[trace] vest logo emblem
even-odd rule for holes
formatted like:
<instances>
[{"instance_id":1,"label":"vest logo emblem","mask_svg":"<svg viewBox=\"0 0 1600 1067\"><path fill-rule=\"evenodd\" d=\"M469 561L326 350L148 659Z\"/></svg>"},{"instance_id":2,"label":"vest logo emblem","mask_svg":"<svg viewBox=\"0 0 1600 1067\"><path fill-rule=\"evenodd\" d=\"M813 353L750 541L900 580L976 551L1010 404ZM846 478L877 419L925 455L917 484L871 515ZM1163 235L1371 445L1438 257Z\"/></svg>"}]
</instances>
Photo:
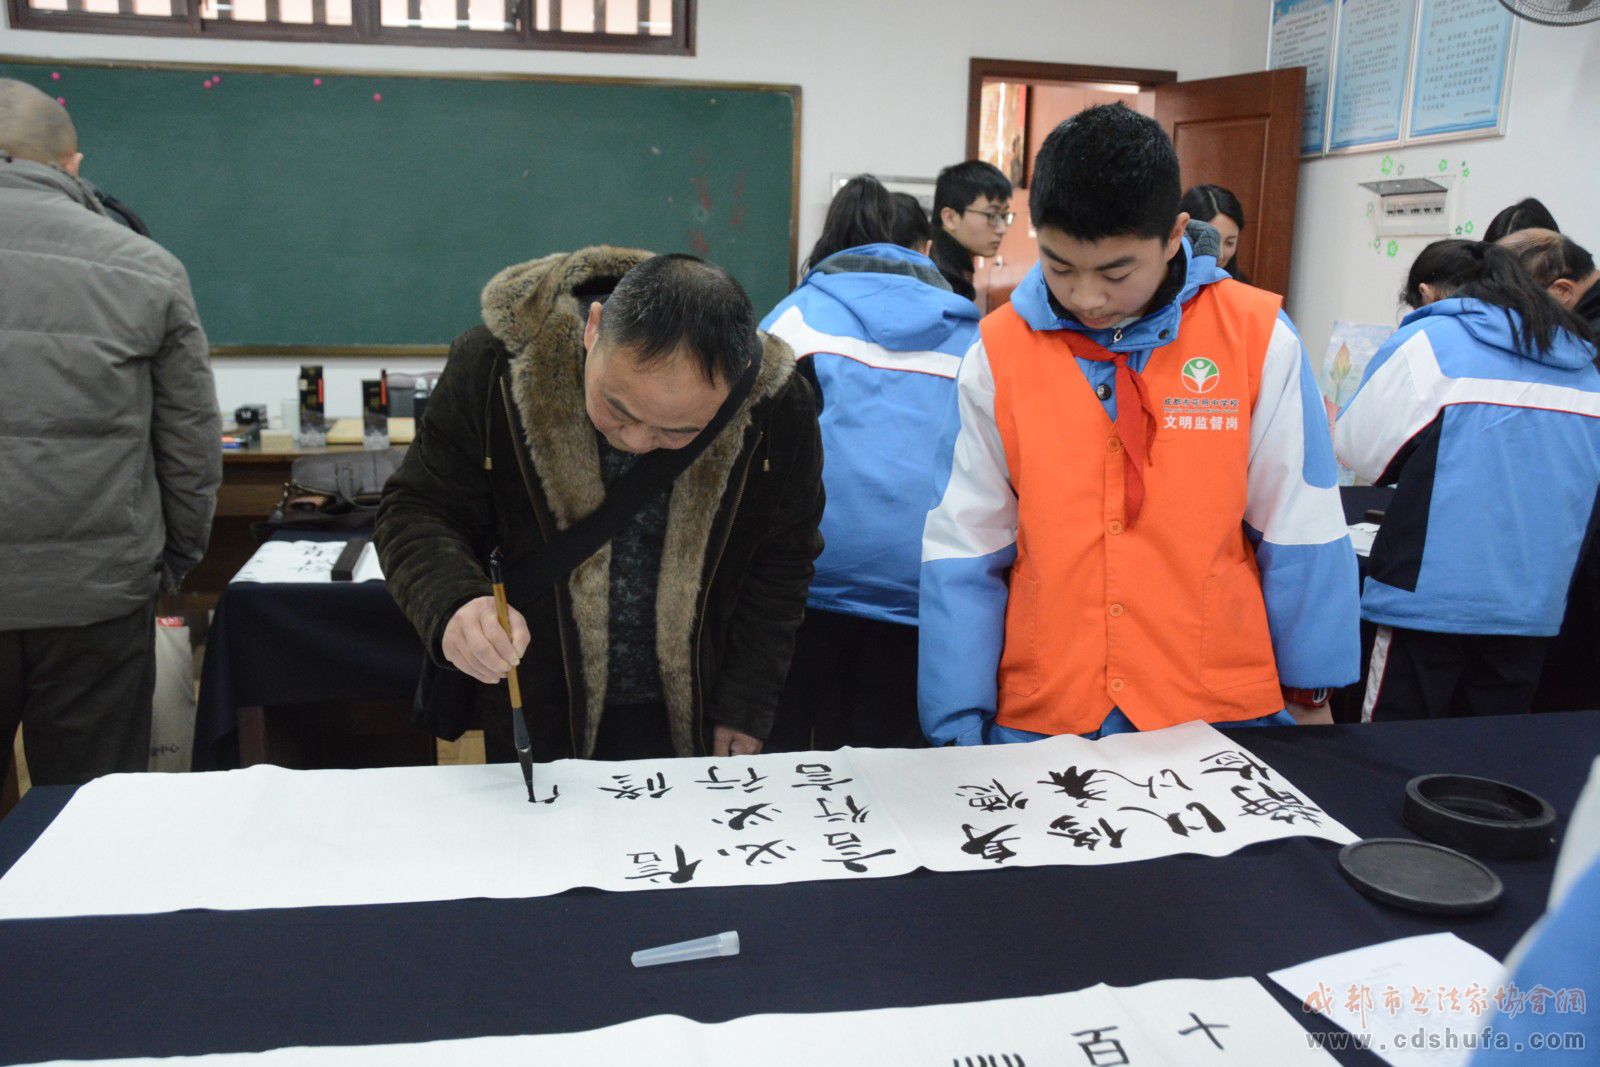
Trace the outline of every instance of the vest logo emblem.
<instances>
[{"instance_id":1,"label":"vest logo emblem","mask_svg":"<svg viewBox=\"0 0 1600 1067\"><path fill-rule=\"evenodd\" d=\"M1220 381L1220 370L1214 362L1204 357L1195 357L1186 362L1181 369L1181 378L1184 385L1190 392L1198 394L1209 393L1216 389Z\"/></svg>"}]
</instances>

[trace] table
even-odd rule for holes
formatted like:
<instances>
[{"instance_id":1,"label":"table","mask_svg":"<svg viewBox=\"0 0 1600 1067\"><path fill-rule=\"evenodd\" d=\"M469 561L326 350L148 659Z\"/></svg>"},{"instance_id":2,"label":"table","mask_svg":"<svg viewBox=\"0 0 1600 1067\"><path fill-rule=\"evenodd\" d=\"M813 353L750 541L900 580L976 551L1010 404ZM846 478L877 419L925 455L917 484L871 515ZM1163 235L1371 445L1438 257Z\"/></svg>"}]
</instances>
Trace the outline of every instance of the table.
<instances>
[{"instance_id":1,"label":"table","mask_svg":"<svg viewBox=\"0 0 1600 1067\"><path fill-rule=\"evenodd\" d=\"M204 912L0 923L0 1062L255 1050L299 1044L360 1044L589 1029L662 1012L711 1022L762 1012L816 1012L980 1000L1066 991L1103 981L1123 986L1166 977L1256 976L1310 1029L1327 1029L1264 977L1269 970L1384 940L1449 929L1501 959L1544 907L1555 859L1490 862L1507 886L1503 903L1490 915L1446 920L1396 911L1361 898L1342 880L1329 842L1298 838L1252 847L1222 859L1185 856L1101 867L1029 868L761 887L611 894L582 889L546 898L239 912ZM1558 808L1561 830L1600 746L1600 711L1536 716L1239 731L1231 736L1291 779L1359 836L1412 836L1399 820L1404 782L1417 773L1448 771L1492 775L1532 788ZM634 971L627 962L632 950L729 929L741 932L743 955L684 967ZM8 868L71 797L67 788L35 788L0 826L0 872ZM418 826L418 862L426 862L426 840L450 828ZM1375 1063L1371 1055L1345 1052L1342 1063Z\"/></svg>"},{"instance_id":2,"label":"table","mask_svg":"<svg viewBox=\"0 0 1600 1067\"><path fill-rule=\"evenodd\" d=\"M258 448L223 450L223 471L207 553L186 578L182 596L172 599L178 607L210 608L233 576L258 547L250 526L266 519L279 502L295 459L303 455L362 450L358 447L336 447L280 450Z\"/></svg>"},{"instance_id":3,"label":"table","mask_svg":"<svg viewBox=\"0 0 1600 1067\"><path fill-rule=\"evenodd\" d=\"M221 769L263 761L268 755L264 708L333 702L410 703L425 655L419 637L387 592L385 582L358 583L298 584L232 583L223 588L210 626L197 703L193 767L197 770ZM320 531L277 532L274 540L347 540L352 534ZM421 752L428 749L432 741L417 730Z\"/></svg>"}]
</instances>

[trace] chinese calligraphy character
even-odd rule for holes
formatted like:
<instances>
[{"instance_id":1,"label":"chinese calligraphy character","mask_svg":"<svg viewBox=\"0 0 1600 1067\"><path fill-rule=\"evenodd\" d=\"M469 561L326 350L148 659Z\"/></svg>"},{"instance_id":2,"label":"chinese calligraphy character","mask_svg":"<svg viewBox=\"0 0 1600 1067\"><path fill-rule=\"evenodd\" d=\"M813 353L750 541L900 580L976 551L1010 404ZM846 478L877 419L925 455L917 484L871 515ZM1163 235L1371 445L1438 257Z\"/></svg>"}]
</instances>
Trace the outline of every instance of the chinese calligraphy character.
<instances>
[{"instance_id":1,"label":"chinese calligraphy character","mask_svg":"<svg viewBox=\"0 0 1600 1067\"><path fill-rule=\"evenodd\" d=\"M615 799L635 800L646 794L652 798L659 798L672 788L666 784L665 774L660 774L647 777L643 786L634 785L629 774L612 775L611 778L618 783L618 787L600 787L603 791L612 793Z\"/></svg>"},{"instance_id":2,"label":"chinese calligraphy character","mask_svg":"<svg viewBox=\"0 0 1600 1067\"><path fill-rule=\"evenodd\" d=\"M962 852L1001 864L1016 855L1015 851L1008 847L1007 842L1018 840L1016 836L1005 838L999 836L1006 831L1014 828L1014 824L1007 824L983 834L975 835L973 826L963 824L962 829L968 840L961 848Z\"/></svg>"},{"instance_id":3,"label":"chinese calligraphy character","mask_svg":"<svg viewBox=\"0 0 1600 1067\"><path fill-rule=\"evenodd\" d=\"M1118 1039L1104 1037L1103 1035L1119 1028L1111 1025L1110 1027L1074 1032L1071 1036L1081 1038L1088 1035L1088 1040L1077 1043L1093 1067L1127 1067L1131 1062Z\"/></svg>"},{"instance_id":4,"label":"chinese calligraphy character","mask_svg":"<svg viewBox=\"0 0 1600 1067\"><path fill-rule=\"evenodd\" d=\"M708 778L696 780L695 784L701 784L706 786L708 790L731 790L738 788L747 793L752 793L759 790L766 778L757 774L755 768L748 768L747 776L744 780L732 781L718 778L718 768L714 765L708 768Z\"/></svg>"},{"instance_id":5,"label":"chinese calligraphy character","mask_svg":"<svg viewBox=\"0 0 1600 1067\"><path fill-rule=\"evenodd\" d=\"M804 763L796 766L796 772L809 780L793 784L793 788L815 787L823 791L831 791L833 787L854 781L850 778L835 778L831 767L820 763Z\"/></svg>"},{"instance_id":6,"label":"chinese calligraphy character","mask_svg":"<svg viewBox=\"0 0 1600 1067\"><path fill-rule=\"evenodd\" d=\"M1186 1036L1198 1032L1203 1032L1205 1036L1219 1050L1225 1048L1211 1031L1231 1028L1230 1024L1207 1024L1201 1021L1196 1014L1190 1011L1189 1015L1196 1025L1190 1028L1178 1031L1179 1036Z\"/></svg>"},{"instance_id":7,"label":"chinese calligraphy character","mask_svg":"<svg viewBox=\"0 0 1600 1067\"><path fill-rule=\"evenodd\" d=\"M1186 791L1193 792L1173 770L1167 768L1143 781L1133 779L1114 771L1104 771L1100 773L1117 777L1134 786L1145 791L1152 800L1156 798L1156 777L1162 778L1161 788L1171 788L1175 786Z\"/></svg>"},{"instance_id":8,"label":"chinese calligraphy character","mask_svg":"<svg viewBox=\"0 0 1600 1067\"><path fill-rule=\"evenodd\" d=\"M712 819L714 823L727 826L730 830L741 831L752 822L771 822L773 816L763 809L770 809L772 813L781 813L781 810L768 803L758 803L748 807L724 809L724 813L731 817L725 823L723 819Z\"/></svg>"},{"instance_id":9,"label":"chinese calligraphy character","mask_svg":"<svg viewBox=\"0 0 1600 1067\"><path fill-rule=\"evenodd\" d=\"M1049 835L1065 837L1073 842L1074 847L1082 847L1093 851L1102 841L1115 849L1120 849L1126 830L1114 829L1103 817L1099 819L1097 826L1086 826L1078 824L1074 816L1064 815L1050 822Z\"/></svg>"},{"instance_id":10,"label":"chinese calligraphy character","mask_svg":"<svg viewBox=\"0 0 1600 1067\"><path fill-rule=\"evenodd\" d=\"M1244 780L1253 781L1258 776L1262 779L1269 779L1271 774L1268 768L1244 752L1237 750L1225 750L1203 758L1201 763L1214 763L1215 765L1204 770L1202 774L1223 773L1236 773Z\"/></svg>"},{"instance_id":11,"label":"chinese calligraphy character","mask_svg":"<svg viewBox=\"0 0 1600 1067\"><path fill-rule=\"evenodd\" d=\"M1048 771L1048 780L1039 780L1039 784L1054 785L1059 792L1079 801L1079 808L1085 807L1088 801L1103 799L1104 792L1093 788L1093 778L1101 772L1092 768L1080 773L1075 765L1062 772Z\"/></svg>"},{"instance_id":12,"label":"chinese calligraphy character","mask_svg":"<svg viewBox=\"0 0 1600 1067\"><path fill-rule=\"evenodd\" d=\"M990 813L998 811L1026 808L1028 801L1019 791L1013 792L1008 791L994 778L991 785L963 785L956 790L956 794L967 799L969 806Z\"/></svg>"},{"instance_id":13,"label":"chinese calligraphy character","mask_svg":"<svg viewBox=\"0 0 1600 1067\"><path fill-rule=\"evenodd\" d=\"M851 831L830 832L826 836L827 844L839 853L839 858L825 858L824 862L842 864L845 869L854 873L868 873L867 861L883 856L896 854L896 850L891 848L882 849L869 854L865 853L865 848L860 837Z\"/></svg>"},{"instance_id":14,"label":"chinese calligraphy character","mask_svg":"<svg viewBox=\"0 0 1600 1067\"><path fill-rule=\"evenodd\" d=\"M662 866L659 856L655 852L631 853L629 858L641 873L629 877L628 880L648 880L652 882L665 875L672 884L684 884L692 881L695 872L701 861L688 861L682 846L675 846L676 869L669 870Z\"/></svg>"},{"instance_id":15,"label":"chinese calligraphy character","mask_svg":"<svg viewBox=\"0 0 1600 1067\"><path fill-rule=\"evenodd\" d=\"M785 843L781 838L765 843L743 843L734 847L745 854L745 866L764 866L790 858L777 850L781 845L789 854L798 851L796 847ZM727 850L719 848L718 855L731 856Z\"/></svg>"},{"instance_id":16,"label":"chinese calligraphy character","mask_svg":"<svg viewBox=\"0 0 1600 1067\"><path fill-rule=\"evenodd\" d=\"M1241 814L1255 816L1267 816L1270 820L1292 825L1297 818L1313 826L1320 825L1320 812L1314 805L1291 792L1277 790L1263 783L1258 785L1264 795L1260 797L1249 796L1249 786L1241 783L1232 787L1231 791L1243 804Z\"/></svg>"},{"instance_id":17,"label":"chinese calligraphy character","mask_svg":"<svg viewBox=\"0 0 1600 1067\"><path fill-rule=\"evenodd\" d=\"M817 801L821 809L821 814L812 817L831 822L849 821L856 823L864 823L867 819L870 809L859 806L852 796L847 795L844 799L845 810L837 811L830 808L830 798L818 796Z\"/></svg>"},{"instance_id":18,"label":"chinese calligraphy character","mask_svg":"<svg viewBox=\"0 0 1600 1067\"><path fill-rule=\"evenodd\" d=\"M1153 816L1166 822L1172 833L1179 836L1187 837L1191 831L1207 830L1217 833L1225 831L1225 825L1203 803L1192 802L1183 809L1164 816L1144 808L1132 806L1120 807L1120 811L1136 811ZM1183 819L1183 811L1193 811L1202 817L1203 826L1188 826Z\"/></svg>"}]
</instances>

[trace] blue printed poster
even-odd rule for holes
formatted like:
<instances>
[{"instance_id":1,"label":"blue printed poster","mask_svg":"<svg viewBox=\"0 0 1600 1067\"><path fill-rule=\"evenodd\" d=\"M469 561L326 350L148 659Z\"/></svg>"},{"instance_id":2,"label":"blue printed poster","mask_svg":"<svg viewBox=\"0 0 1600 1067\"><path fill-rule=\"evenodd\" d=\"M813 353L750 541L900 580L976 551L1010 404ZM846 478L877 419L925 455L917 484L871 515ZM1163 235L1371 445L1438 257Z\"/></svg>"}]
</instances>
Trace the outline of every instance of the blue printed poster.
<instances>
[{"instance_id":1,"label":"blue printed poster","mask_svg":"<svg viewBox=\"0 0 1600 1067\"><path fill-rule=\"evenodd\" d=\"M1415 138L1496 129L1499 125L1515 17L1495 0L1423 0L1408 138Z\"/></svg>"},{"instance_id":2,"label":"blue printed poster","mask_svg":"<svg viewBox=\"0 0 1600 1067\"><path fill-rule=\"evenodd\" d=\"M1316 154L1322 152L1327 110L1328 88L1335 19L1335 0L1273 0L1269 69L1299 66L1307 67L1307 81L1302 120L1302 154Z\"/></svg>"},{"instance_id":3,"label":"blue printed poster","mask_svg":"<svg viewBox=\"0 0 1600 1067\"><path fill-rule=\"evenodd\" d=\"M1401 139L1406 84L1416 7L1415 0L1341 0L1338 28L1338 54L1335 66L1330 151L1395 142Z\"/></svg>"}]
</instances>

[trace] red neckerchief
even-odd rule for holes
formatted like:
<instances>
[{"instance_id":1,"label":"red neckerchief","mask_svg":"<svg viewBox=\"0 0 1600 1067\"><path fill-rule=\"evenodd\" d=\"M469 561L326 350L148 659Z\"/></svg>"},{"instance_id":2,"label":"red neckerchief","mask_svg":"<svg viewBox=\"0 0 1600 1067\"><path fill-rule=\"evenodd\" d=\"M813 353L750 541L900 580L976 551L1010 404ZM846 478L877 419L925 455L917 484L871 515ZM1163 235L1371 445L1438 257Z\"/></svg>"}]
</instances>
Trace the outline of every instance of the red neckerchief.
<instances>
[{"instance_id":1,"label":"red neckerchief","mask_svg":"<svg viewBox=\"0 0 1600 1067\"><path fill-rule=\"evenodd\" d=\"M1156 417L1143 377L1128 365L1126 353L1112 353L1084 334L1072 330L1062 330L1074 356L1100 362L1113 362L1115 366L1115 393L1117 402L1116 435L1121 443L1125 466L1124 487L1124 522L1131 529L1138 518L1145 495L1143 469L1150 461L1150 454L1157 424Z\"/></svg>"}]
</instances>

